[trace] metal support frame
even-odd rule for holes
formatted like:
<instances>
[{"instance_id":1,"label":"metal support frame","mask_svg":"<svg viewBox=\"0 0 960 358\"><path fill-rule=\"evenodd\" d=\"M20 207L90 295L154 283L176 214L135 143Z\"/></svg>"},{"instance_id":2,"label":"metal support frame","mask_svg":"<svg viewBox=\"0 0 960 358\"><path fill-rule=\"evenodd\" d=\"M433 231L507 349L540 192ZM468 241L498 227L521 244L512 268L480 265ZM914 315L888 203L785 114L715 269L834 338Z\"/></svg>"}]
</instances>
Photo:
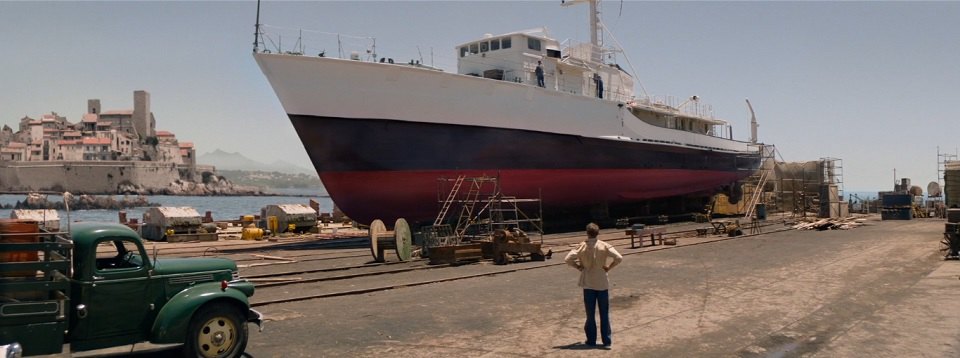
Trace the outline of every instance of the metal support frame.
<instances>
[{"instance_id":1,"label":"metal support frame","mask_svg":"<svg viewBox=\"0 0 960 358\"><path fill-rule=\"evenodd\" d=\"M538 233L542 244L543 227L542 214L534 217L527 214L535 203L538 214L542 212L541 198L527 199L504 195L501 191L498 177L481 176L477 177L467 177L462 175L455 179L438 178L438 202L440 213L434 222L433 229L429 230L431 241L428 245L457 245L475 238L490 236L497 229L510 229L515 228ZM452 211L460 213L455 219L448 214ZM521 208L521 205L528 206L526 211ZM462 187L467 185L467 191Z\"/></svg>"}]
</instances>

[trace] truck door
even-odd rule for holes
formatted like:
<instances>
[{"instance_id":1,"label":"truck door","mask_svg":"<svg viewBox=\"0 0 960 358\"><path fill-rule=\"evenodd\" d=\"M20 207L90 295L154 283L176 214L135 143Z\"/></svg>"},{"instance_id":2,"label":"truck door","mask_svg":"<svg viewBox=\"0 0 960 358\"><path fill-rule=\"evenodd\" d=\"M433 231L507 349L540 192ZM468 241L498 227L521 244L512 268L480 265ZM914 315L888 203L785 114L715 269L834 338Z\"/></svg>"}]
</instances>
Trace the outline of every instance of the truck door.
<instances>
[{"instance_id":1,"label":"truck door","mask_svg":"<svg viewBox=\"0 0 960 358\"><path fill-rule=\"evenodd\" d=\"M135 238L123 237L105 237L97 240L95 265L92 269L92 276L75 281L73 304L77 307L83 304L84 310L75 309L73 320L76 324L70 335L72 350L86 350L135 343L148 339L149 328L155 315L154 299L157 295L156 285L151 283L149 259L141 244Z\"/></svg>"}]
</instances>

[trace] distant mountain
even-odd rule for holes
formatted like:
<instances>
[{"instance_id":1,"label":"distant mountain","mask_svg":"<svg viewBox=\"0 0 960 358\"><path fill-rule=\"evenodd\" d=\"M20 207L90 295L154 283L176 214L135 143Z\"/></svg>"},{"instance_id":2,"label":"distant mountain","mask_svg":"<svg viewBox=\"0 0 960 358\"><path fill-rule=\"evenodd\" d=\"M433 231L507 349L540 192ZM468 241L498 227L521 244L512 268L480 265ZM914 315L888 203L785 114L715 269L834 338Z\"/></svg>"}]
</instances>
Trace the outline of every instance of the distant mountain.
<instances>
[{"instance_id":1,"label":"distant mountain","mask_svg":"<svg viewBox=\"0 0 960 358\"><path fill-rule=\"evenodd\" d=\"M275 161L269 164L262 163L248 158L237 152L227 152L217 149L212 152L202 154L197 157L198 164L214 165L218 170L232 170L255 171L276 172L296 174L317 174L314 170L280 160Z\"/></svg>"}]
</instances>

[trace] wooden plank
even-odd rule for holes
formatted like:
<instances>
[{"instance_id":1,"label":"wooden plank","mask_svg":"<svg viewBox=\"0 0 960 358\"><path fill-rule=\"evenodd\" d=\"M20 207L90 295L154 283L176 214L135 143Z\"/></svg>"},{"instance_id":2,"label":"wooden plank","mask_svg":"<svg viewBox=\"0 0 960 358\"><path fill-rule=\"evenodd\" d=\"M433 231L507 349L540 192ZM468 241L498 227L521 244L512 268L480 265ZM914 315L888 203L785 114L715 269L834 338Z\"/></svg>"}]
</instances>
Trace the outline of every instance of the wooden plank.
<instances>
[{"instance_id":1,"label":"wooden plank","mask_svg":"<svg viewBox=\"0 0 960 358\"><path fill-rule=\"evenodd\" d=\"M251 256L263 259L273 260L286 261L297 261L295 260L278 256L274 256L258 254L251 254Z\"/></svg>"}]
</instances>

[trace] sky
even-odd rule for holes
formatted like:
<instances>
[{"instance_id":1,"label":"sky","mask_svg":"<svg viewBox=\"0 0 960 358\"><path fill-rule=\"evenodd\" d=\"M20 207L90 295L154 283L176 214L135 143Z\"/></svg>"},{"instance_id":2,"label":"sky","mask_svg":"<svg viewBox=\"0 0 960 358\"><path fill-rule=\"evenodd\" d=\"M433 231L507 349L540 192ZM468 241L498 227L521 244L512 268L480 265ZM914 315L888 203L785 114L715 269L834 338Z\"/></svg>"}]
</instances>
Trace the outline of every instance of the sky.
<instances>
[{"instance_id":1,"label":"sky","mask_svg":"<svg viewBox=\"0 0 960 358\"><path fill-rule=\"evenodd\" d=\"M957 113L960 79L959 2L669 2L605 1L602 6L604 24L621 44L637 78L649 94L685 98L695 94L733 125L735 139L748 140L750 115L743 99L749 98L758 116L760 141L776 145L783 160L803 161L829 157L842 159L843 185L847 191L893 190L894 173L922 186L937 179L937 151L958 154L960 126ZM157 129L174 132L181 141L194 141L199 154L221 149L268 163L279 159L311 168L308 158L273 91L251 57L256 9L256 1L218 2L12 2L0 1L0 34L4 34L0 54L0 123L15 128L20 118L54 111L76 123L85 111L87 99L100 98L104 110L133 108L133 90L150 91ZM348 1L262 2L260 20L269 34L266 48L292 51L301 29L305 54L338 54L337 33L346 52L356 48L362 55L375 37L377 55L406 62L413 58L455 72L455 46L484 36L546 26L552 38L589 41L586 5L563 7L556 1Z\"/></svg>"}]
</instances>

